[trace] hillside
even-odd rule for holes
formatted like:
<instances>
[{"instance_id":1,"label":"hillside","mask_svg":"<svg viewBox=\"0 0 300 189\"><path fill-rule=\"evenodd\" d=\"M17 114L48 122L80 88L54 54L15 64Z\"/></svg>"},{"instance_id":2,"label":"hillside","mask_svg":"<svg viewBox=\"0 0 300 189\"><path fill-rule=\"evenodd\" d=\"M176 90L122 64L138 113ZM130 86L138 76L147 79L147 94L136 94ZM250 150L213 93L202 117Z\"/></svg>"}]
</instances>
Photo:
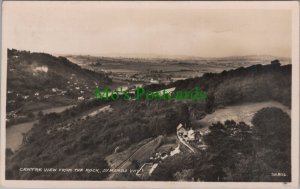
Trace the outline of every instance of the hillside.
<instances>
[{"instance_id":1,"label":"hillside","mask_svg":"<svg viewBox=\"0 0 300 189\"><path fill-rule=\"evenodd\" d=\"M262 65L255 65L248 67L241 67L237 69L226 71L219 73L207 73L200 77L177 81L168 85L167 88L176 87L176 90L187 89L191 89L197 86L205 90L208 95L208 100L207 104L216 108L219 106L238 104L244 102L258 102L272 100L278 101L291 108L291 77L292 65L281 65L277 61L272 64Z\"/></svg>"},{"instance_id":2,"label":"hillside","mask_svg":"<svg viewBox=\"0 0 300 189\"><path fill-rule=\"evenodd\" d=\"M200 120L207 114L222 106L247 102L257 102L274 100L290 106L291 85L291 65L280 66L278 63L270 65L257 65L246 68L241 68L216 74L206 74L202 77L189 79L172 83L168 87L175 86L176 90L185 89L191 89L198 86L208 91L208 101L201 103L194 101L126 101L121 100L113 101L99 101L95 100L81 103L77 106L67 110L59 114L53 113L43 116L39 124L36 124L24 138L23 146L17 151L8 157L9 165L6 170L6 179L39 179L46 180L50 179L73 180L103 180L111 177L109 173L89 173L67 174L62 172L41 174L29 173L22 174L18 171L20 167L39 167L82 168L86 169L90 168L109 169L114 162L126 162L126 168L138 169L146 163L157 163L159 160L152 160L156 153L170 153L179 142L176 137L176 128L179 123L189 125L191 120ZM179 155L171 156L159 166L152 179L162 180L175 179L174 174L179 171L193 170L198 179L215 180L219 177L218 172L211 178L202 177L208 171L219 171L218 166L219 159L222 159L222 151L227 145L222 140L227 142L227 138L219 137L224 146L208 149L207 153L197 152L191 157L190 152L181 145ZM243 153L247 158L251 156L253 149L249 150L251 129L245 123L237 124L227 123L237 128L245 128L243 135L236 138L230 138L229 142L233 141L235 146L239 145L242 139L248 141L245 147L237 147L233 154L227 146L226 150L235 158L235 154ZM159 137L159 144L148 150L143 148L141 154L144 154L143 158L131 159L130 152L136 152L143 143ZM141 180L134 174L118 174L114 178L118 180ZM203 170L199 174L193 163L187 164L192 158L196 158L197 166ZM229 176L225 178L224 168L221 172L225 181L233 181ZM196 129L204 126L194 122L192 126ZM213 135L210 139L214 146L218 144L212 142L216 139ZM262 172L258 180L268 173ZM228 131L228 136L233 136L232 131ZM202 144L197 140L195 147ZM240 159L232 159L231 162L236 162ZM216 128L224 126L218 124ZM180 179L182 174L178 172ZM245 177L241 179L248 181ZM233 163L227 166L232 167ZM165 177L160 176L165 174Z\"/></svg>"},{"instance_id":3,"label":"hillside","mask_svg":"<svg viewBox=\"0 0 300 189\"><path fill-rule=\"evenodd\" d=\"M92 97L95 85L104 86L110 83L111 81L106 75L88 70L82 68L63 57L55 57L51 55L43 53L31 53L27 51L20 51L13 49L8 49L8 54L7 58L8 62L7 67L7 105L8 119L16 118L16 116L25 116L31 112L61 105L75 104L80 100Z\"/></svg>"}]
</instances>

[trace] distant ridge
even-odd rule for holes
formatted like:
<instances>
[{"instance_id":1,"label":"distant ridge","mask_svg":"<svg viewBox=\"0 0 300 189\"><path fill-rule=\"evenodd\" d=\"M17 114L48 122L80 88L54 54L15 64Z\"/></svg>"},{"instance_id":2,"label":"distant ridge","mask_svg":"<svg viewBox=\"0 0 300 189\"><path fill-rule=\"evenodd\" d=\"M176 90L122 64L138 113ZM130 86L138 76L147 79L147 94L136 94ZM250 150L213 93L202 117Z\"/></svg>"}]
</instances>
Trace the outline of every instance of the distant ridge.
<instances>
[{"instance_id":1,"label":"distant ridge","mask_svg":"<svg viewBox=\"0 0 300 189\"><path fill-rule=\"evenodd\" d=\"M288 57L279 57L272 55L249 55L233 56L213 57L190 56L186 55L169 55L149 54L127 54L121 55L123 54L115 55L87 55L79 54L81 55L73 54L66 54L61 56L70 57L82 57L101 58L113 58L117 59L121 58L128 59L169 59L188 60L190 59L195 60L203 60L222 59L264 59L269 60L277 58L278 59L291 59Z\"/></svg>"}]
</instances>

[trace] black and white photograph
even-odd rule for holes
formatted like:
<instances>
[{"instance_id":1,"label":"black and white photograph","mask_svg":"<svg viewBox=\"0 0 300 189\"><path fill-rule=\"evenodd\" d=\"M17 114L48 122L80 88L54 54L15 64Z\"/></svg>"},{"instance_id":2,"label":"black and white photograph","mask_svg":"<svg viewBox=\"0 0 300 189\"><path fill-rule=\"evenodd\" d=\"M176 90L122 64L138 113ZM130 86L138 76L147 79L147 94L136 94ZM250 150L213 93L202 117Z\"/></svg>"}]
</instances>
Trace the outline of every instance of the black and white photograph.
<instances>
[{"instance_id":1,"label":"black and white photograph","mask_svg":"<svg viewBox=\"0 0 300 189\"><path fill-rule=\"evenodd\" d=\"M139 187L149 187L155 183L162 187L181 185L195 187L210 184L248 183L275 186L297 186L299 177L299 8L299 2L217 2L177 1L160 2L74 1L5 1L2 6L1 118L1 183L10 187L23 182L22 187L29 181L33 187L36 181L47 181L40 187L47 187L53 181L79 181L96 184L105 181L105 187L120 180L131 184L140 183Z\"/></svg>"}]
</instances>

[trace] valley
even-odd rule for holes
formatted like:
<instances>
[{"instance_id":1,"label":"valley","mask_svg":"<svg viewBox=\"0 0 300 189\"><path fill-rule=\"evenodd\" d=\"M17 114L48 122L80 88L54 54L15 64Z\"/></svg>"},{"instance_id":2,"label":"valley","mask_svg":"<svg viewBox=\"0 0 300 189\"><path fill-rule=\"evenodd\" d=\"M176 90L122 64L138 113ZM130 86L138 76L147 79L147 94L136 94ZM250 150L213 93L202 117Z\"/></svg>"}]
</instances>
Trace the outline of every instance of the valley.
<instances>
[{"instance_id":1,"label":"valley","mask_svg":"<svg viewBox=\"0 0 300 189\"><path fill-rule=\"evenodd\" d=\"M250 172L243 165L246 161L252 166L260 167L265 164L277 170L287 167L284 171L288 172L288 156L274 153L270 155L282 158L277 161L286 162L277 165L264 159L263 162L257 161L253 153L268 157L263 148L253 149L253 138L258 138L257 125L262 121L267 126L272 119L272 126L278 124L278 131L284 130L282 138L288 139L291 104L291 64L277 61L269 62L259 57L234 57L219 59L200 59L192 60L117 58L83 56L55 57L47 54L22 52L12 50L8 64L8 72L7 137L7 161L10 162L6 169L7 179L29 179L46 180L50 179L67 180L115 180L158 181L182 180L187 181L231 181L237 179L250 180L244 173ZM138 100L110 100L102 101L95 99L95 86L102 88L108 85L117 88L124 87L130 90L140 86L150 91L159 91L164 89L181 90L190 90L196 87L207 92L207 99L201 102L190 100L178 101L174 100L164 101L142 99ZM137 171L131 173L119 172L67 174L60 172L53 176L49 173L41 174L20 174L17 169L24 167L38 167L70 169L76 168L105 170L110 169L131 169ZM275 138L269 139L286 150L284 153L288 154L287 142L282 144ZM268 177L269 181L287 181L290 177L279 179ZM266 178L266 173L262 170L256 179ZM203 174L207 172L215 173L209 175ZM218 164L224 160L225 164Z\"/></svg>"}]
</instances>

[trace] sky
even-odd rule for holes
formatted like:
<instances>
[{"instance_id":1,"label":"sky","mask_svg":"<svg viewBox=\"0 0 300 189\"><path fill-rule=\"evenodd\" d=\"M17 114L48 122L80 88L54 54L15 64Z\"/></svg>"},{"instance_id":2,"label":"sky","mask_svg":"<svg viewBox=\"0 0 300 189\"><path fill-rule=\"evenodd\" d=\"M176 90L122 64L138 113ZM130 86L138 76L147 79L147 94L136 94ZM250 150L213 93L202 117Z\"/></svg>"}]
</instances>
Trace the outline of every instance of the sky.
<instances>
[{"instance_id":1,"label":"sky","mask_svg":"<svg viewBox=\"0 0 300 189\"><path fill-rule=\"evenodd\" d=\"M5 2L3 9L3 39L8 48L12 48L57 54L74 54L104 56L138 56L142 57L153 56L182 56L205 57L219 57L253 55L269 55L285 57L291 57L292 18L290 10L282 9L208 9L194 2L185 3L179 2L173 2L158 4L161 2L121 2L117 3L105 2L46 2L42 3L36 2Z\"/></svg>"}]
</instances>

